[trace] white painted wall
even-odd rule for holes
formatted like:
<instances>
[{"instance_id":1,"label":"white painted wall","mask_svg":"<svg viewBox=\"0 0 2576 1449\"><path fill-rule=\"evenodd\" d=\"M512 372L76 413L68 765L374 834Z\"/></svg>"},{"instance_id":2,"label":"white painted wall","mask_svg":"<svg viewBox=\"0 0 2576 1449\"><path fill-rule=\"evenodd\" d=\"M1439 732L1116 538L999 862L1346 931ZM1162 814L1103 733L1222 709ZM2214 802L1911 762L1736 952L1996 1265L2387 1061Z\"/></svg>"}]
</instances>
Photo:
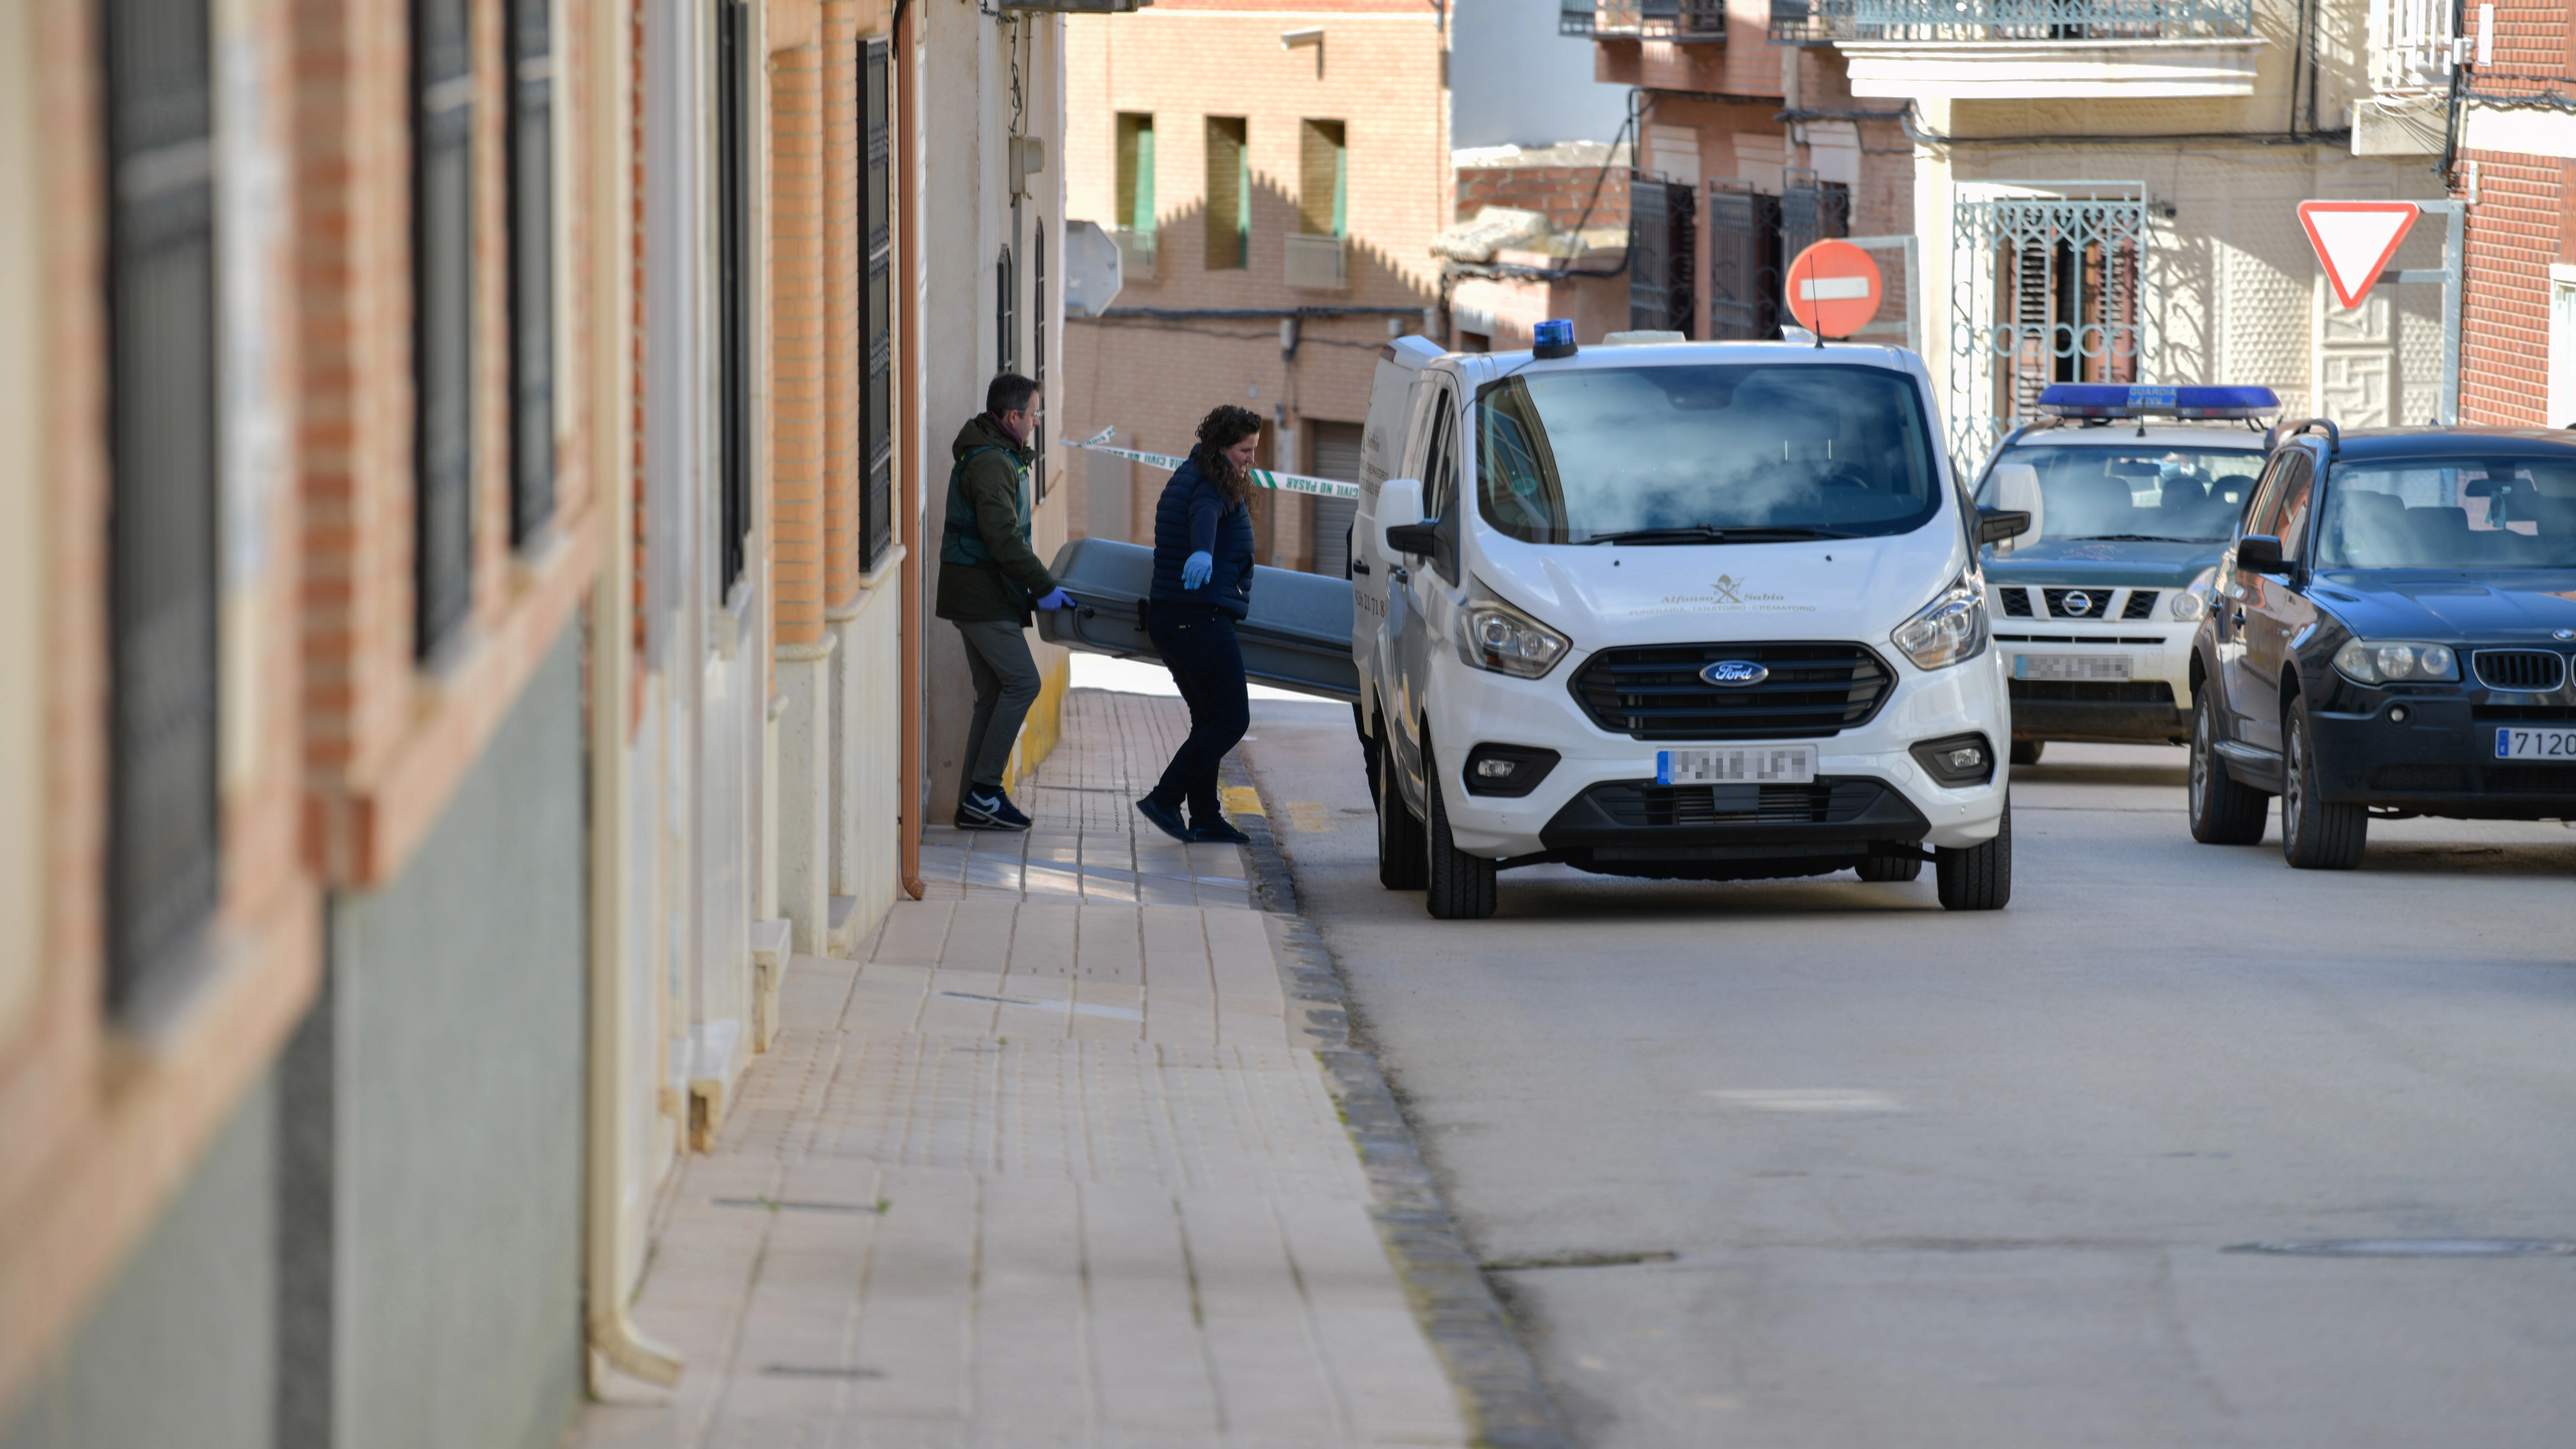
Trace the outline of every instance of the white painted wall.
<instances>
[{"instance_id":1,"label":"white painted wall","mask_svg":"<svg viewBox=\"0 0 2576 1449\"><path fill-rule=\"evenodd\" d=\"M1558 35L1559 0L1458 0L1453 8L1450 69L1452 146L1461 149L1511 144L1545 145L1568 140L1611 141L1625 122L1628 88L1594 81L1594 44L1587 38Z\"/></svg>"}]
</instances>

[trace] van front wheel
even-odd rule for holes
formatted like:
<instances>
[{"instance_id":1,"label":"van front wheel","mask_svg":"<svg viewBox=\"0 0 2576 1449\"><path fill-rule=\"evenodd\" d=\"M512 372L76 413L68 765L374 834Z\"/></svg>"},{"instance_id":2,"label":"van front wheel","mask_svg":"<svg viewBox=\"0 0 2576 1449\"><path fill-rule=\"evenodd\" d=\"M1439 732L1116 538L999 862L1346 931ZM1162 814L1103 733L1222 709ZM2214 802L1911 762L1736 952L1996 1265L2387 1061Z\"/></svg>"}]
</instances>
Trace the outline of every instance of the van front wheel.
<instances>
[{"instance_id":1,"label":"van front wheel","mask_svg":"<svg viewBox=\"0 0 2576 1449\"><path fill-rule=\"evenodd\" d=\"M1381 733L1372 742L1377 827L1378 869L1382 886L1391 890L1421 889L1425 884L1426 848L1422 824L1402 798L1391 742Z\"/></svg>"},{"instance_id":2,"label":"van front wheel","mask_svg":"<svg viewBox=\"0 0 2576 1449\"><path fill-rule=\"evenodd\" d=\"M1426 798L1429 816L1427 836L1428 874L1426 904L1430 914L1436 919L1480 919L1492 916L1497 908L1496 862L1462 852L1455 845L1444 804L1442 783L1431 752L1425 747Z\"/></svg>"},{"instance_id":3,"label":"van front wheel","mask_svg":"<svg viewBox=\"0 0 2576 1449\"><path fill-rule=\"evenodd\" d=\"M1935 847L1935 867L1938 899L1945 909L1953 911L1980 911L2002 909L2010 900L2012 877L2011 818L2008 798L1995 837L1981 844L1963 848Z\"/></svg>"}]
</instances>

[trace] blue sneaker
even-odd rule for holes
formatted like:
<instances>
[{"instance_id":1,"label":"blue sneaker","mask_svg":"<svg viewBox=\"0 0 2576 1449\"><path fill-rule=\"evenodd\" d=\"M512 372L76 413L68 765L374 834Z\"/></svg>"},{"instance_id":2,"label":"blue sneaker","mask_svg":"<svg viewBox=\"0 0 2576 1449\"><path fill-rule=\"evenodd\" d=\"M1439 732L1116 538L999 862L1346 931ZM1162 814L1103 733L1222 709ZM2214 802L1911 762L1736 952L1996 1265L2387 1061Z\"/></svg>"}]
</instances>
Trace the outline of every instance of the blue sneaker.
<instances>
[{"instance_id":1,"label":"blue sneaker","mask_svg":"<svg viewBox=\"0 0 2576 1449\"><path fill-rule=\"evenodd\" d=\"M1142 816L1165 834L1178 841L1188 843L1192 835L1177 808L1159 803L1150 795L1135 802L1135 807Z\"/></svg>"},{"instance_id":2,"label":"blue sneaker","mask_svg":"<svg viewBox=\"0 0 2576 1449\"><path fill-rule=\"evenodd\" d=\"M1190 843L1204 843L1238 845L1250 845L1253 839L1219 814L1193 825L1188 836Z\"/></svg>"},{"instance_id":3,"label":"blue sneaker","mask_svg":"<svg viewBox=\"0 0 2576 1449\"><path fill-rule=\"evenodd\" d=\"M959 830L1024 831L1031 827L1032 821L1016 808L1000 788L971 790L960 799L954 823Z\"/></svg>"}]
</instances>

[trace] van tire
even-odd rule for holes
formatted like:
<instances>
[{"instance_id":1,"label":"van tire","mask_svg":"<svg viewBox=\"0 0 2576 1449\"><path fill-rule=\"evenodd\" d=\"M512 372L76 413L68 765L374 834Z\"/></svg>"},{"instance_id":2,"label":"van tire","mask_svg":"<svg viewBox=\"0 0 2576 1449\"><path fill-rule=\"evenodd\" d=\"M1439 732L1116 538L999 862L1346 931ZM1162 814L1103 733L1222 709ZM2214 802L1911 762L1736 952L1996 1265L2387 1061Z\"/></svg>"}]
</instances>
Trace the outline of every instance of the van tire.
<instances>
[{"instance_id":1,"label":"van tire","mask_svg":"<svg viewBox=\"0 0 2576 1449\"><path fill-rule=\"evenodd\" d=\"M2261 842L2268 824L2271 797L2232 778L2214 748L2217 736L2215 692L2205 684L2199 691L2190 746L2187 798L2190 830L2196 842L2217 845L2253 845Z\"/></svg>"},{"instance_id":2,"label":"van tire","mask_svg":"<svg viewBox=\"0 0 2576 1449\"><path fill-rule=\"evenodd\" d=\"M1874 855L1864 859L1855 869L1863 882L1910 882L1919 878L1923 863L1918 859L1888 855Z\"/></svg>"},{"instance_id":3,"label":"van tire","mask_svg":"<svg viewBox=\"0 0 2576 1449\"><path fill-rule=\"evenodd\" d=\"M2283 742L2282 848L2286 862L2293 868L2349 870L2360 864L2366 845L2368 810L2363 804L2328 803L2318 799L2319 775L2308 714L2303 701L2294 702L2284 719Z\"/></svg>"},{"instance_id":4,"label":"van tire","mask_svg":"<svg viewBox=\"0 0 2576 1449\"><path fill-rule=\"evenodd\" d=\"M1424 888L1427 870L1426 843L1422 824L1402 799L1396 763L1392 758L1390 741L1382 734L1374 738L1371 747L1376 766L1372 773L1376 799L1378 870L1382 886L1391 890L1412 890Z\"/></svg>"},{"instance_id":5,"label":"van tire","mask_svg":"<svg viewBox=\"0 0 2576 1449\"><path fill-rule=\"evenodd\" d=\"M2012 882L2011 814L2008 797L1995 837L1984 843L1966 848L1935 847L1937 896L1941 905L1950 911L1984 911L2001 909L2010 901Z\"/></svg>"},{"instance_id":6,"label":"van tire","mask_svg":"<svg viewBox=\"0 0 2576 1449\"><path fill-rule=\"evenodd\" d=\"M1425 794L1429 812L1426 907L1436 919L1482 919L1492 916L1497 908L1497 874L1495 862L1460 851L1454 843L1443 800L1444 792L1436 765L1427 747L1425 754Z\"/></svg>"}]
</instances>

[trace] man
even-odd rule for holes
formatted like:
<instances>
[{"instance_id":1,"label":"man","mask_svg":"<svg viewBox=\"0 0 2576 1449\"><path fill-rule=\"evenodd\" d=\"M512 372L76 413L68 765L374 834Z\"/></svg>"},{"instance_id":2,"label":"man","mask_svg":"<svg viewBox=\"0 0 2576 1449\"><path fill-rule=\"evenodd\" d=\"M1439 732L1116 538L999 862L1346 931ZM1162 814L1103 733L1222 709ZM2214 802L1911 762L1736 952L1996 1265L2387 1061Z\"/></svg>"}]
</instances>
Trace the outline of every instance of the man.
<instances>
[{"instance_id":1,"label":"man","mask_svg":"<svg viewBox=\"0 0 2576 1449\"><path fill-rule=\"evenodd\" d=\"M1031 549L1030 440L1040 411L1037 385L1027 377L1004 373L989 384L985 412L966 423L951 446L956 461L949 481L935 613L955 623L963 640L976 695L954 824L961 829L1019 831L1032 824L1004 793L1002 777L1027 712L1041 690L1041 679L1025 636L1034 608L1053 610L1073 604Z\"/></svg>"}]
</instances>

